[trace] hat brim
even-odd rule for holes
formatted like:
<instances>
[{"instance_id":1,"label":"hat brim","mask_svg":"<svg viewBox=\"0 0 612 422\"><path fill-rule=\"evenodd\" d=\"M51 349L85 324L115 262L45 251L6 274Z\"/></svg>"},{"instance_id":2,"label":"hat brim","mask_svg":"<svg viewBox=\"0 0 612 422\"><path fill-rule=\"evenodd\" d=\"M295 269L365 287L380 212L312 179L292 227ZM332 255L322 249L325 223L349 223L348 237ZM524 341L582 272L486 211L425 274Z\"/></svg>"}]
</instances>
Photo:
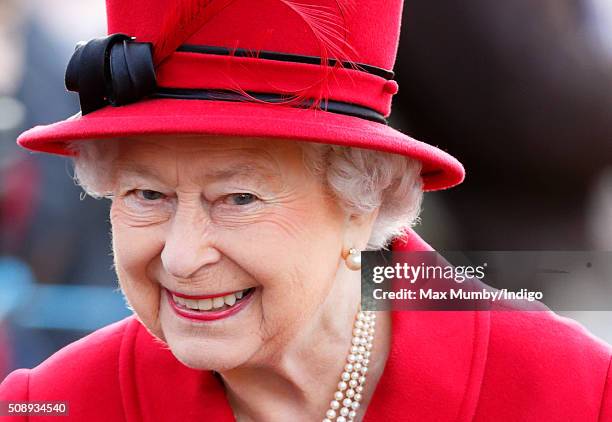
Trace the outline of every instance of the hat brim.
<instances>
[{"instance_id":1,"label":"hat brim","mask_svg":"<svg viewBox=\"0 0 612 422\"><path fill-rule=\"evenodd\" d=\"M416 140L389 126L355 117L323 111L272 104L200 100L160 99L150 99L119 107L109 106L83 116L78 115L63 121L48 125L35 127L21 134L17 140L19 145L31 150L69 156L70 151L66 149L66 141L147 135L188 134L265 137L281 138L364 148L399 154L419 160L423 163L421 174L424 182L424 190L431 191L449 188L463 182L465 170L459 161L447 153L431 145Z\"/></svg>"}]
</instances>

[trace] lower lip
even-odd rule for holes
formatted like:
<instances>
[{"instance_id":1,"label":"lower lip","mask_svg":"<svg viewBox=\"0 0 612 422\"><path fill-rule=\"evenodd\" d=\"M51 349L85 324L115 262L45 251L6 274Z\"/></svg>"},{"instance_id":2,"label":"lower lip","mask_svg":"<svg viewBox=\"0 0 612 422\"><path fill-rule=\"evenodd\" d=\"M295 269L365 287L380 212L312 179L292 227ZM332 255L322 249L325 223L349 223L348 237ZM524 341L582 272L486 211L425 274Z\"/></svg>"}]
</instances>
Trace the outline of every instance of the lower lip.
<instances>
[{"instance_id":1,"label":"lower lip","mask_svg":"<svg viewBox=\"0 0 612 422\"><path fill-rule=\"evenodd\" d=\"M212 321L227 318L241 311L252 299L256 292L256 290L252 291L249 295L235 304L231 308L216 312L212 311L199 312L197 311L191 311L187 309L179 307L179 305L174 301L170 292L166 290L166 296L171 307L178 316L188 319L202 321Z\"/></svg>"}]
</instances>

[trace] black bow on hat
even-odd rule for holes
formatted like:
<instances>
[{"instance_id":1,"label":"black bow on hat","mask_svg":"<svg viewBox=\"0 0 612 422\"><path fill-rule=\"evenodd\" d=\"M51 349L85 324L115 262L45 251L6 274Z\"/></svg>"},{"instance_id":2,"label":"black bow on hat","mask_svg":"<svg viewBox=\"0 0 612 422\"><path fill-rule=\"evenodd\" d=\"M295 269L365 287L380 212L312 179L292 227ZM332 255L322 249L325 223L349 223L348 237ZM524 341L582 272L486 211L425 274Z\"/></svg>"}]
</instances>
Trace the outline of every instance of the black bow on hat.
<instances>
[{"instance_id":1,"label":"black bow on hat","mask_svg":"<svg viewBox=\"0 0 612 422\"><path fill-rule=\"evenodd\" d=\"M85 43L79 43L69 62L65 76L66 88L71 91L78 92L82 114L84 115L108 105L118 106L137 101L143 97L152 94L156 88L156 79L152 53L152 44L135 42L133 38L123 34L114 34L103 38L97 38Z\"/></svg>"}]
</instances>

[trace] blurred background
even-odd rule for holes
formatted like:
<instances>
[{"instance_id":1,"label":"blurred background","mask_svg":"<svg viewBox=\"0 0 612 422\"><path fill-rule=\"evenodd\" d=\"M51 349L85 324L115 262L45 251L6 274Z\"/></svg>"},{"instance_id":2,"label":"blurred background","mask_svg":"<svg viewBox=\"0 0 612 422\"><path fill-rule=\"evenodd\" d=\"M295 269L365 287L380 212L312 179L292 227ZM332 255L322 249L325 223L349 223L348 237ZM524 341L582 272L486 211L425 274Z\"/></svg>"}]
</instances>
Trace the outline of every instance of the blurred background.
<instances>
[{"instance_id":1,"label":"blurred background","mask_svg":"<svg viewBox=\"0 0 612 422\"><path fill-rule=\"evenodd\" d=\"M406 0L396 72L401 91L395 96L391 124L418 139L439 146L463 162L467 170L466 182L452 190L426 194L421 225L415 229L437 250L612 250L612 2L608 0L513 0L505 3L485 0L446 1ZM77 41L105 35L104 0L0 0L0 239L0 379L13 368L35 366L59 348L100 327L130 314L116 288L111 255L107 202L84 197L72 180L70 163L62 158L25 152L15 145L16 136L26 128L63 119L79 111L77 96L64 91L64 70ZM612 343L612 312L581 311L566 314L584 324L594 334Z\"/></svg>"}]
</instances>

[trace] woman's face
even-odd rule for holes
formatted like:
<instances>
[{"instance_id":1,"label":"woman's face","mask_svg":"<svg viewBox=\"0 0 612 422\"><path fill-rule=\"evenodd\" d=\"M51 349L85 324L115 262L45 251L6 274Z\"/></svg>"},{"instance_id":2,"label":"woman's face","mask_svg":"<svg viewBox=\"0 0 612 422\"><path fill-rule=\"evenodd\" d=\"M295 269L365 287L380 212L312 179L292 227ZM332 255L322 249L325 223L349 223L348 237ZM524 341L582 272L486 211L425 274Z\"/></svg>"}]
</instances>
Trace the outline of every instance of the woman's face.
<instances>
[{"instance_id":1,"label":"woman's face","mask_svg":"<svg viewBox=\"0 0 612 422\"><path fill-rule=\"evenodd\" d=\"M346 245L348 220L335 201L327 197L321 182L304 167L301 149L296 142L258 139L203 137L199 138L147 138L119 142L119 153L113 168L114 195L111 216L115 262L120 284L131 306L148 329L167 343L176 357L188 366L222 371L272 356L324 302L342 268L342 253L351 245Z\"/></svg>"}]
</instances>

